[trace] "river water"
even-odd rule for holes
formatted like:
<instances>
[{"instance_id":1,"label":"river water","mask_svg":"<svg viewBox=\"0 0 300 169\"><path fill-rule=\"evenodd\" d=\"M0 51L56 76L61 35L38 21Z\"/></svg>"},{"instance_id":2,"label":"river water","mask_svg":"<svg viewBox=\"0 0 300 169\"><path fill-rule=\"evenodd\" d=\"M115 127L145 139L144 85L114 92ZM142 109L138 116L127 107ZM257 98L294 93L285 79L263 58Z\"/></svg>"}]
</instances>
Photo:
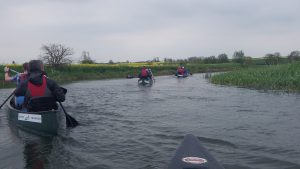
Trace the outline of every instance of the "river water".
<instances>
[{"instance_id":1,"label":"river water","mask_svg":"<svg viewBox=\"0 0 300 169\"><path fill-rule=\"evenodd\" d=\"M149 87L137 86L137 79L121 79L77 82L63 86L68 89L67 100L63 103L68 113L79 121L80 125L72 129L66 129L63 115L61 120L62 124L58 136L48 137L35 135L21 130L10 124L7 119L6 107L0 110L0 168L16 169L14 168L77 169L162 169L166 168L176 149L186 134L190 133L196 135L202 143L226 169L300 169L300 94L290 94L279 92L270 92L214 85L210 83L205 79L203 74L196 74L185 79L177 79L171 76L157 77L153 86ZM1 89L0 103L11 93L13 89Z\"/></svg>"}]
</instances>

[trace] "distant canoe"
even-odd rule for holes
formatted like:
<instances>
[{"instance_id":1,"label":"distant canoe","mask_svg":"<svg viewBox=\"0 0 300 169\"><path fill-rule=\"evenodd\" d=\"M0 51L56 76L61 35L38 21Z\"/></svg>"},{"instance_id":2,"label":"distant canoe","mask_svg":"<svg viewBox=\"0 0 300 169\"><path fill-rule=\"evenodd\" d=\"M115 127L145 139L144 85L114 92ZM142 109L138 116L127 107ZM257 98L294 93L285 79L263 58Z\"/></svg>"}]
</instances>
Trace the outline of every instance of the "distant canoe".
<instances>
[{"instance_id":1,"label":"distant canoe","mask_svg":"<svg viewBox=\"0 0 300 169\"><path fill-rule=\"evenodd\" d=\"M37 112L24 112L16 109L11 105L10 101L8 104L7 102L8 110L8 114L9 120L15 124L20 128L25 130L29 130L30 132L51 135L56 135L58 131L59 126L58 117L58 110L43 111Z\"/></svg>"},{"instance_id":2,"label":"distant canoe","mask_svg":"<svg viewBox=\"0 0 300 169\"><path fill-rule=\"evenodd\" d=\"M139 79L138 82L139 85L144 85L144 86L148 85L152 85L153 84L153 80L150 78L146 79L142 78L144 79Z\"/></svg>"},{"instance_id":3,"label":"distant canoe","mask_svg":"<svg viewBox=\"0 0 300 169\"><path fill-rule=\"evenodd\" d=\"M135 78L137 77L132 75L127 75L126 78L130 79Z\"/></svg>"},{"instance_id":4,"label":"distant canoe","mask_svg":"<svg viewBox=\"0 0 300 169\"><path fill-rule=\"evenodd\" d=\"M189 134L184 137L184 139L179 147L176 151L174 156L171 161L168 167L168 169L224 169L222 165L202 146L200 142L194 135L190 134Z\"/></svg>"},{"instance_id":5,"label":"distant canoe","mask_svg":"<svg viewBox=\"0 0 300 169\"><path fill-rule=\"evenodd\" d=\"M181 74L176 74L174 75L178 78L185 78L189 76L188 74L180 75Z\"/></svg>"}]
</instances>

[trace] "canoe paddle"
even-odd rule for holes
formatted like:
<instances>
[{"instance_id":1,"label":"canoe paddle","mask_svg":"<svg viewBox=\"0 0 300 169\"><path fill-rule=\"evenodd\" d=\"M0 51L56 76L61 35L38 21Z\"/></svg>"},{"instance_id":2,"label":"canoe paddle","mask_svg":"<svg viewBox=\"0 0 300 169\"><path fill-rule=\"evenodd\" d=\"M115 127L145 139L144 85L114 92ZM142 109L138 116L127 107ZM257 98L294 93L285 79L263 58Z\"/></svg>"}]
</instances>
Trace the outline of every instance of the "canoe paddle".
<instances>
[{"instance_id":1,"label":"canoe paddle","mask_svg":"<svg viewBox=\"0 0 300 169\"><path fill-rule=\"evenodd\" d=\"M67 113L64 108L61 102L59 102L60 105L63 110L64 113L66 117L66 123L67 127L75 127L80 124L73 118L73 117L68 114Z\"/></svg>"},{"instance_id":2,"label":"canoe paddle","mask_svg":"<svg viewBox=\"0 0 300 169\"><path fill-rule=\"evenodd\" d=\"M6 102L13 96L16 90L16 88L3 103L1 104L0 109L1 109ZM12 72L18 73L20 73L12 69L10 69Z\"/></svg>"},{"instance_id":3,"label":"canoe paddle","mask_svg":"<svg viewBox=\"0 0 300 169\"><path fill-rule=\"evenodd\" d=\"M20 73L10 68L9 69L9 70L17 74L18 74Z\"/></svg>"},{"instance_id":4,"label":"canoe paddle","mask_svg":"<svg viewBox=\"0 0 300 169\"><path fill-rule=\"evenodd\" d=\"M0 109L1 109L6 102L14 95L15 91L15 89L6 100L1 104Z\"/></svg>"}]
</instances>

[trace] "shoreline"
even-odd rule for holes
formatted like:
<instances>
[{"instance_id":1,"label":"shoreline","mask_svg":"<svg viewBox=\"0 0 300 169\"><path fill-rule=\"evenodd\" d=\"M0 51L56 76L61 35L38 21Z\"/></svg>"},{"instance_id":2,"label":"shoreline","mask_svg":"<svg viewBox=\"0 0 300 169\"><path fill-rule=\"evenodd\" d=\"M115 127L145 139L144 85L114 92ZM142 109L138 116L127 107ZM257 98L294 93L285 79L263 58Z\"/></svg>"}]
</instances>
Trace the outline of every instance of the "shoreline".
<instances>
[{"instance_id":1,"label":"shoreline","mask_svg":"<svg viewBox=\"0 0 300 169\"><path fill-rule=\"evenodd\" d=\"M185 67L192 73L203 73L226 72L226 73L217 74L207 77L211 83L221 85L241 87L251 89L288 92L295 93L300 93L300 62L296 62L292 63L277 65L241 65L232 63L222 64L186 64ZM136 77L140 69L143 64L131 66L129 65L124 65L114 64L110 65L94 64L90 65L86 64L81 64L77 65L70 65L65 67L55 68L46 66L45 70L48 76L59 84L67 84L82 81L113 79L129 79L131 78L126 78L128 75ZM158 76L171 75L175 74L176 69L178 65L176 64L169 64L163 65L146 65L153 71L154 77ZM0 89L5 88L14 88L16 84L9 82L4 82L4 80L0 80ZM20 71L21 69L21 65L10 66L15 70ZM4 79L4 74L0 75L0 79ZM0 65L0 70L4 66Z\"/></svg>"}]
</instances>

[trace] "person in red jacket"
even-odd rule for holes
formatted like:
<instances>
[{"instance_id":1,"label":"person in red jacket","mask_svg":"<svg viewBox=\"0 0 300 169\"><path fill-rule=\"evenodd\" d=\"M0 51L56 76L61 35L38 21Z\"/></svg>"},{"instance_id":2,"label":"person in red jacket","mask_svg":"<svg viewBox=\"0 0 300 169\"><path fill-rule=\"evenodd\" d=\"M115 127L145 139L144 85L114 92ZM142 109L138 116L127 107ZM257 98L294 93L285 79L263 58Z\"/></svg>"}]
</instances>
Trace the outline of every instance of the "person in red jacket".
<instances>
[{"instance_id":1,"label":"person in red jacket","mask_svg":"<svg viewBox=\"0 0 300 169\"><path fill-rule=\"evenodd\" d=\"M142 68L140 73L139 76L140 79L147 79L151 76L150 75L148 70L144 65L143 68Z\"/></svg>"},{"instance_id":2,"label":"person in red jacket","mask_svg":"<svg viewBox=\"0 0 300 169\"><path fill-rule=\"evenodd\" d=\"M30 111L44 111L58 108L56 101L63 102L65 99L66 89L65 89L61 87L54 81L48 78L43 70L44 70L42 61L38 60L31 60L29 63L29 74L28 79L21 83L17 89L16 88L15 96L25 96L23 107L23 109Z\"/></svg>"},{"instance_id":3,"label":"person in red jacket","mask_svg":"<svg viewBox=\"0 0 300 169\"><path fill-rule=\"evenodd\" d=\"M177 69L176 73L176 77L178 75L183 75L184 74L184 70L183 67L179 66Z\"/></svg>"}]
</instances>

